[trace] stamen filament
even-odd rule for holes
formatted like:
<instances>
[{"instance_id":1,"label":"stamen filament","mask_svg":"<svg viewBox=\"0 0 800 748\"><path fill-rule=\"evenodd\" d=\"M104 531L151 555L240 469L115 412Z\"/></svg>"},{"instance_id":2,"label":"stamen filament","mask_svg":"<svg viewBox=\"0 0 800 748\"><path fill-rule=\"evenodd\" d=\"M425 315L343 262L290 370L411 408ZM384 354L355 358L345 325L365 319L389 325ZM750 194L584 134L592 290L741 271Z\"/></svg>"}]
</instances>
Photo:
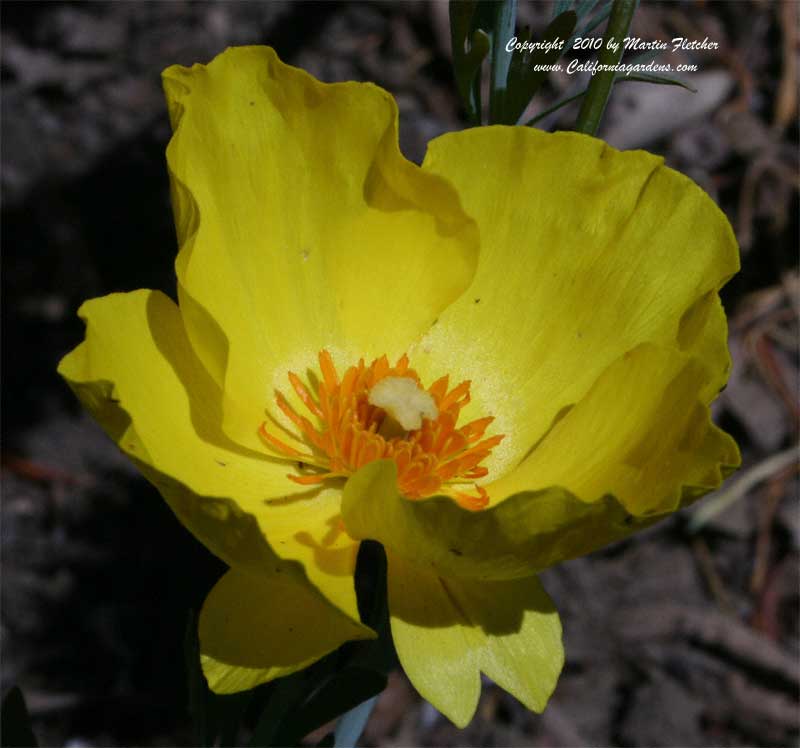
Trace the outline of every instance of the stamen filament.
<instances>
[{"instance_id":1,"label":"stamen filament","mask_svg":"<svg viewBox=\"0 0 800 748\"><path fill-rule=\"evenodd\" d=\"M390 377L412 380L421 391L419 378L405 354L392 367L385 355L366 365L363 359L347 369L340 379L330 353L323 349L318 357L322 378L314 395L294 371L287 374L292 388L309 413L319 421L319 428L295 410L280 392L275 395L278 408L298 430L297 440L305 442L323 454L304 453L270 433L265 422L260 426L259 433L266 446L277 455L297 459L321 472L300 475L292 474L286 476L298 485L315 486L333 478L345 477L377 459L393 459L397 465L399 490L407 499L416 500L439 493L448 494L464 508L475 511L484 508L489 504L488 492L473 482L487 477L489 470L480 464L503 439L503 434L482 438L494 418L490 416L479 418L457 427L460 412L470 401L470 381L464 381L449 390L449 376L445 375L430 385L421 401L434 402L422 411L421 426L411 431L390 428L391 416L381 407L370 402L370 392L376 384ZM409 392L407 405L403 394L398 402L404 409L421 400L413 387L397 382L398 391ZM454 488L472 483L475 491L471 493Z\"/></svg>"}]
</instances>

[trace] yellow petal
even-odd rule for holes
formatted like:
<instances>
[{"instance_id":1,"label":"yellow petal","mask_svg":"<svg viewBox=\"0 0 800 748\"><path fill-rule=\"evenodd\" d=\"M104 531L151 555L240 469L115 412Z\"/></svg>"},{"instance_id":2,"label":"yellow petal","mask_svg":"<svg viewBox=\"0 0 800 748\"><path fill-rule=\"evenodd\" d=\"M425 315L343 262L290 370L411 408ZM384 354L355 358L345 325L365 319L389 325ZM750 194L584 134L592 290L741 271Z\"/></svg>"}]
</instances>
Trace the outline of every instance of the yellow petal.
<instances>
[{"instance_id":1,"label":"yellow petal","mask_svg":"<svg viewBox=\"0 0 800 748\"><path fill-rule=\"evenodd\" d=\"M369 629L355 630L352 621L345 615L334 611L324 598L312 589L299 585L281 573L265 573L254 575L230 569L215 585L205 600L199 619L199 634L202 668L211 690L223 694L247 690L267 681L299 671L352 638L374 638Z\"/></svg>"},{"instance_id":2,"label":"yellow petal","mask_svg":"<svg viewBox=\"0 0 800 748\"><path fill-rule=\"evenodd\" d=\"M609 367L582 401L566 413L520 467L486 488L493 497L501 499L486 510L471 513L444 496L422 501L407 501L397 492L395 463L384 461L365 466L350 478L345 488L342 512L350 536L378 540L393 552L448 577L499 579L523 577L565 559L582 555L629 535L719 485L740 460L735 442L710 422L708 408L697 398L711 375L693 357L645 344L634 350Z\"/></svg>"},{"instance_id":3,"label":"yellow petal","mask_svg":"<svg viewBox=\"0 0 800 748\"><path fill-rule=\"evenodd\" d=\"M468 623L453 606L439 577L429 571L417 568L396 554L387 553L388 597L393 642L402 666L418 692L459 727L465 726L471 720L479 699L481 684L475 649L475 636Z\"/></svg>"},{"instance_id":4,"label":"yellow petal","mask_svg":"<svg viewBox=\"0 0 800 748\"><path fill-rule=\"evenodd\" d=\"M442 579L432 572L389 553L388 580L389 603L393 641L404 670L420 694L460 727L464 727L474 715L480 691L480 672L484 673L533 711L542 712L554 688L564 660L559 617L549 597L535 577L509 581L489 582Z\"/></svg>"},{"instance_id":5,"label":"yellow petal","mask_svg":"<svg viewBox=\"0 0 800 748\"><path fill-rule=\"evenodd\" d=\"M447 182L403 159L397 144L397 108L391 96L377 86L356 83L322 84L303 71L283 64L269 47L230 48L207 66L171 67L163 75L175 133L167 151L181 251L176 264L180 287L180 303L191 341L209 371L225 389L224 431L241 443L257 447L258 418L267 408L283 423L283 416L274 410L274 389L285 389L287 371L317 370L316 354L327 347L338 365L349 366L361 357L399 356L470 282L477 260L477 234L473 222L462 212L457 195Z\"/></svg>"},{"instance_id":6,"label":"yellow petal","mask_svg":"<svg viewBox=\"0 0 800 748\"><path fill-rule=\"evenodd\" d=\"M642 342L681 347L702 359L714 376L705 402L723 385L730 364L725 343L725 322L715 293L738 268L737 246L730 225L711 199L686 177L663 166L662 159L644 152L618 152L596 139L576 133L547 134L530 128L485 127L445 135L431 142L423 168L453 181L468 213L476 219L482 236L479 266L469 290L444 312L414 353L415 368L430 377L445 369L455 380L472 379L472 413L496 415L495 431L508 435L486 464L496 476L516 463L545 433L561 410L579 401L605 368Z\"/></svg>"},{"instance_id":7,"label":"yellow petal","mask_svg":"<svg viewBox=\"0 0 800 748\"><path fill-rule=\"evenodd\" d=\"M343 514L349 534L360 539L377 539L394 555L407 559L442 576L484 580L520 579L565 559L582 555L606 544L623 538L654 520L638 521L630 516L613 497L605 497L594 503L582 502L564 489L557 488L521 493L483 511L474 512L463 509L448 497L436 497L419 501L408 501L397 492L397 468L393 461L377 461L362 468L350 478L345 488Z\"/></svg>"},{"instance_id":8,"label":"yellow petal","mask_svg":"<svg viewBox=\"0 0 800 748\"><path fill-rule=\"evenodd\" d=\"M287 464L251 452L228 439L220 430L220 392L195 356L184 331L180 313L174 303L160 292L139 291L128 294L116 294L86 302L78 313L87 321L86 340L62 360L58 370L102 427L158 489L187 528L213 552L229 564L257 573L268 567L284 568L305 586L309 580L338 607L358 622L353 576L358 545L339 528L340 492L330 489L310 493L286 478Z\"/></svg>"},{"instance_id":9,"label":"yellow petal","mask_svg":"<svg viewBox=\"0 0 800 748\"><path fill-rule=\"evenodd\" d=\"M557 484L588 501L611 493L634 515L671 512L679 507L684 487L692 487L694 498L719 486L723 479L740 464L740 455L734 439L711 423L708 409L698 397L715 377L695 359L672 351L645 344L628 353L609 367L580 402L558 421L553 428L520 466L487 488L497 500L524 490L536 490Z\"/></svg>"}]
</instances>

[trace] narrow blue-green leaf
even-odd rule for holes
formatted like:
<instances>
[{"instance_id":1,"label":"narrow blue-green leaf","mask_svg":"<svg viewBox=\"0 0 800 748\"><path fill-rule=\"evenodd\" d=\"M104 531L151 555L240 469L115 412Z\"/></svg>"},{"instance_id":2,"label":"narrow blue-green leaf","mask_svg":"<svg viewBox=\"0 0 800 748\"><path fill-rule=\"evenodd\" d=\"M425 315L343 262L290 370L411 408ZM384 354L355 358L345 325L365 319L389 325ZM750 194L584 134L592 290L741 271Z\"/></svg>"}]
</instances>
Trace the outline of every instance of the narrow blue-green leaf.
<instances>
[{"instance_id":1,"label":"narrow blue-green leaf","mask_svg":"<svg viewBox=\"0 0 800 748\"><path fill-rule=\"evenodd\" d=\"M481 69L483 62L489 54L490 46L490 39L486 32L482 29L476 29L472 35L472 40L470 52L470 64L472 67L472 82L469 90L474 110L474 117L473 122L477 124L481 124L482 112L481 79Z\"/></svg>"},{"instance_id":2,"label":"narrow blue-green leaf","mask_svg":"<svg viewBox=\"0 0 800 748\"><path fill-rule=\"evenodd\" d=\"M642 73L632 73L627 75L621 72L617 74L616 84L626 81L650 83L660 85L665 85L678 86L687 90L693 93L697 93L697 90L682 80L672 77L658 74Z\"/></svg>"},{"instance_id":3,"label":"narrow blue-green leaf","mask_svg":"<svg viewBox=\"0 0 800 748\"><path fill-rule=\"evenodd\" d=\"M242 718L255 692L251 690L232 694L220 695L209 692L209 707L210 719L214 732L214 739L209 744L226 748L240 745L239 730Z\"/></svg>"},{"instance_id":4,"label":"narrow blue-green leaf","mask_svg":"<svg viewBox=\"0 0 800 748\"><path fill-rule=\"evenodd\" d=\"M14 686L7 693L3 699L0 708L0 746L16 746L20 748L34 748L39 745L31 727L30 718L24 697L19 687Z\"/></svg>"},{"instance_id":5,"label":"narrow blue-green leaf","mask_svg":"<svg viewBox=\"0 0 800 748\"><path fill-rule=\"evenodd\" d=\"M661 51L657 50L647 50L626 61L628 64L637 65L644 65L654 61L661 55Z\"/></svg>"},{"instance_id":6,"label":"narrow blue-green leaf","mask_svg":"<svg viewBox=\"0 0 800 748\"><path fill-rule=\"evenodd\" d=\"M386 675L377 672L356 667L346 667L311 694L308 700L285 718L276 739L277 745L296 745L307 734L345 713L367 700L378 695L385 689L387 681Z\"/></svg>"},{"instance_id":7,"label":"narrow blue-green leaf","mask_svg":"<svg viewBox=\"0 0 800 748\"><path fill-rule=\"evenodd\" d=\"M587 36L604 22L610 16L612 7L612 2L608 2L593 18L591 18L580 32L581 36Z\"/></svg>"},{"instance_id":8,"label":"narrow blue-green leaf","mask_svg":"<svg viewBox=\"0 0 800 748\"><path fill-rule=\"evenodd\" d=\"M579 20L580 21L584 19L587 15L591 13L599 1L600 0L580 0L576 5L574 9Z\"/></svg>"},{"instance_id":9,"label":"narrow blue-green leaf","mask_svg":"<svg viewBox=\"0 0 800 748\"><path fill-rule=\"evenodd\" d=\"M378 542L366 540L361 542L358 553L355 580L360 619L379 635L376 639L350 643L347 648L349 656L348 666L378 673L385 676L397 665L397 659L391 636L387 595L387 563L385 551ZM373 694L368 694L362 700Z\"/></svg>"},{"instance_id":10,"label":"narrow blue-green leaf","mask_svg":"<svg viewBox=\"0 0 800 748\"><path fill-rule=\"evenodd\" d=\"M554 4L553 11L553 18L557 17L568 10L572 4L572 0L557 0Z\"/></svg>"},{"instance_id":11,"label":"narrow blue-green leaf","mask_svg":"<svg viewBox=\"0 0 800 748\"><path fill-rule=\"evenodd\" d=\"M548 115L577 100L586 94L586 88L584 90L574 95L568 97L558 102L554 105L544 110L536 115L527 122L525 126L532 126L539 121Z\"/></svg>"},{"instance_id":12,"label":"narrow blue-green leaf","mask_svg":"<svg viewBox=\"0 0 800 748\"><path fill-rule=\"evenodd\" d=\"M343 715L337 723L334 734L334 748L355 748L378 698L374 696Z\"/></svg>"},{"instance_id":13,"label":"narrow blue-green leaf","mask_svg":"<svg viewBox=\"0 0 800 748\"><path fill-rule=\"evenodd\" d=\"M485 24L486 12L477 0L450 0L449 8L454 75L457 89L469 121L474 124L480 124L481 107L480 96L480 72L482 64L490 50L490 40L486 33L479 27Z\"/></svg>"},{"instance_id":14,"label":"narrow blue-green leaf","mask_svg":"<svg viewBox=\"0 0 800 748\"><path fill-rule=\"evenodd\" d=\"M645 82L668 85L678 85L696 94L696 90L684 82L664 76L649 74L631 74L626 76L624 73L617 73L617 84L626 82ZM537 114L526 123L526 126L532 126L554 112L581 98L586 94L588 87L573 95L566 97L550 107Z\"/></svg>"},{"instance_id":15,"label":"narrow blue-green leaf","mask_svg":"<svg viewBox=\"0 0 800 748\"><path fill-rule=\"evenodd\" d=\"M284 717L280 730L274 739L279 745L298 745L304 736L380 693L386 686L388 673L396 664L396 654L391 640L386 589L386 556L383 547L374 541L363 541L360 546L356 566L355 583L360 619L378 633L378 639L349 643L306 670L306 697L298 702L289 714Z\"/></svg>"},{"instance_id":16,"label":"narrow blue-green leaf","mask_svg":"<svg viewBox=\"0 0 800 748\"><path fill-rule=\"evenodd\" d=\"M491 36L490 112L489 124L503 122L503 111L508 79L508 75L513 53L507 50L507 45L510 39L514 37L517 12L517 0L500 0L496 5L496 14Z\"/></svg>"},{"instance_id":17,"label":"narrow blue-green leaf","mask_svg":"<svg viewBox=\"0 0 800 748\"><path fill-rule=\"evenodd\" d=\"M209 735L209 727L206 710L207 696L207 686L201 670L197 629L197 614L193 611L189 611L184 638L184 659L187 683L188 708L197 744L201 746L212 746L215 735Z\"/></svg>"},{"instance_id":18,"label":"narrow blue-green leaf","mask_svg":"<svg viewBox=\"0 0 800 748\"><path fill-rule=\"evenodd\" d=\"M451 41L454 58L462 56L466 53L466 42L470 35L471 28L477 5L477 0L451 0L449 4L449 14L451 37Z\"/></svg>"},{"instance_id":19,"label":"narrow blue-green leaf","mask_svg":"<svg viewBox=\"0 0 800 748\"><path fill-rule=\"evenodd\" d=\"M554 64L564 52L565 47L559 47L548 50L539 49L531 53L515 52L512 60L503 113L503 123L513 125L517 122L546 77L548 71L535 68ZM541 42L553 43L558 40L562 42L572 34L578 19L574 11L567 11L553 20L543 32Z\"/></svg>"},{"instance_id":20,"label":"narrow blue-green leaf","mask_svg":"<svg viewBox=\"0 0 800 748\"><path fill-rule=\"evenodd\" d=\"M242 716L252 698L254 691L248 691L227 695L214 694L208 689L200 664L199 644L197 634L197 614L193 611L189 611L184 641L184 656L187 679L188 709L195 734L195 742L202 747L239 745L239 729Z\"/></svg>"},{"instance_id":21,"label":"narrow blue-green leaf","mask_svg":"<svg viewBox=\"0 0 800 748\"><path fill-rule=\"evenodd\" d=\"M471 39L471 31L472 20L476 10L477 0L451 0L449 4L449 12L453 67L456 86L469 120L474 122L477 115L473 92L472 82L476 72L476 67L471 57L472 48Z\"/></svg>"},{"instance_id":22,"label":"narrow blue-green leaf","mask_svg":"<svg viewBox=\"0 0 800 748\"><path fill-rule=\"evenodd\" d=\"M266 748L285 744L280 735L286 719L301 698L305 687L305 670L280 678L271 683L271 690L264 709L258 720L249 744L250 748Z\"/></svg>"},{"instance_id":23,"label":"narrow blue-green leaf","mask_svg":"<svg viewBox=\"0 0 800 748\"><path fill-rule=\"evenodd\" d=\"M579 16L579 21L574 32L569 38L565 46L565 50L570 50L577 36L584 37L588 36L609 17L611 10L612 0L608 0L599 10L596 10L594 17L588 19L582 28L578 28L580 22L586 20L587 17L591 16L591 10L587 12L583 17Z\"/></svg>"},{"instance_id":24,"label":"narrow blue-green leaf","mask_svg":"<svg viewBox=\"0 0 800 748\"><path fill-rule=\"evenodd\" d=\"M619 63L624 50L622 40L627 36L637 5L637 0L614 0L602 47L598 56L598 63L607 66L613 66ZM576 131L594 135L598 128L614 83L616 76L613 70L604 70L595 74L584 97L576 125ZM612 48L609 43L612 38L618 44Z\"/></svg>"}]
</instances>

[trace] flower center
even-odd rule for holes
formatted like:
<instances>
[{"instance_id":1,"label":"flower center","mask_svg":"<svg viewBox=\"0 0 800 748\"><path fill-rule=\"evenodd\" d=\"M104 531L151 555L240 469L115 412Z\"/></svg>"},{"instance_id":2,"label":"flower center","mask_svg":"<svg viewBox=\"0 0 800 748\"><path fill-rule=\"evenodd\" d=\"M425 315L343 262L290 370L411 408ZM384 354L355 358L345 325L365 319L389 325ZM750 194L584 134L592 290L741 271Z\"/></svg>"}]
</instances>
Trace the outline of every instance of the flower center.
<instances>
[{"instance_id":1,"label":"flower center","mask_svg":"<svg viewBox=\"0 0 800 748\"><path fill-rule=\"evenodd\" d=\"M448 494L466 508L476 510L484 508L489 502L487 491L473 482L488 475L488 469L480 464L504 437L500 434L483 439L486 429L494 419L490 415L458 426L460 411L470 400L470 382L466 381L449 390L449 376L445 375L424 389L405 354L391 367L385 355L366 365L363 359L348 369L340 380L329 353L324 349L318 356L322 377L315 397L293 371L288 374L289 382L317 424L297 412L280 392L276 394L276 404L300 431L296 438L310 448L307 453L287 444L268 431L266 423L262 423L259 432L264 442L276 456L299 459L315 472L287 476L300 485L315 485L331 478L348 476L370 462L381 459L392 459L397 464L399 489L406 498L414 500L440 493ZM473 484L473 492L462 490L464 485Z\"/></svg>"},{"instance_id":2,"label":"flower center","mask_svg":"<svg viewBox=\"0 0 800 748\"><path fill-rule=\"evenodd\" d=\"M377 382L369 391L368 400L370 404L383 409L386 414L381 430L389 423L393 426L398 425L402 430L407 432L420 429L424 418L435 420L438 416L438 410L432 396L420 387L415 379L407 377L399 377L389 376Z\"/></svg>"}]
</instances>

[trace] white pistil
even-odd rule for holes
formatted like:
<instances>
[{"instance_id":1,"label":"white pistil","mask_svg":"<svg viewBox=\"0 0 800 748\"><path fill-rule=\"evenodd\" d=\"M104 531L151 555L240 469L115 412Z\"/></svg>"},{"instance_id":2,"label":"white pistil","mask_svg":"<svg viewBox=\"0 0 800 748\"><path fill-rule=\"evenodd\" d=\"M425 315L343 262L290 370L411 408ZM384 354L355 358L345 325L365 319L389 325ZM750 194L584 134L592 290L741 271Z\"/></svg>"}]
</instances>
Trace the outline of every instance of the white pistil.
<instances>
[{"instance_id":1,"label":"white pistil","mask_svg":"<svg viewBox=\"0 0 800 748\"><path fill-rule=\"evenodd\" d=\"M421 429L423 417L433 420L438 417L438 411L435 403L430 394L421 388L413 379L406 377L386 377L378 382L370 391L368 397L369 403L382 409L407 432Z\"/></svg>"}]
</instances>

